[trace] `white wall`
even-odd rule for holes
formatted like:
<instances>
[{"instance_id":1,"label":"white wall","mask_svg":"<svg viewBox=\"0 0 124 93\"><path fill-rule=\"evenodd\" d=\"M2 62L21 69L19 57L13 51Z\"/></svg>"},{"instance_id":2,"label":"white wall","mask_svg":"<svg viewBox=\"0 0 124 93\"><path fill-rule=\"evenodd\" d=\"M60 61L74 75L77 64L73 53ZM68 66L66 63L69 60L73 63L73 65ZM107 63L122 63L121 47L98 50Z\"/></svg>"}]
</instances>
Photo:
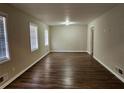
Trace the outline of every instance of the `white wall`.
<instances>
[{"instance_id":1,"label":"white wall","mask_svg":"<svg viewBox=\"0 0 124 93\"><path fill-rule=\"evenodd\" d=\"M103 15L99 17L93 21L88 25L88 50L89 54L91 52L90 45L90 33L91 35L90 29L93 25L95 27L94 44L94 57L100 62L104 65L115 74L118 75L119 78L124 80L124 75L119 75L115 68L115 67L119 67L124 70L124 6L119 6L112 9Z\"/></svg>"},{"instance_id":2,"label":"white wall","mask_svg":"<svg viewBox=\"0 0 124 93\"><path fill-rule=\"evenodd\" d=\"M85 51L83 52L87 51L87 26L85 25L70 25L68 26L51 26L50 29L50 37L51 41L50 39L51 45L50 43L51 47L51 51L55 51L68 52L72 52L70 51L76 52L80 52Z\"/></svg>"},{"instance_id":3,"label":"white wall","mask_svg":"<svg viewBox=\"0 0 124 93\"><path fill-rule=\"evenodd\" d=\"M9 4L0 4L0 12L4 13L8 15L7 18L7 29L8 39L10 55L10 60L4 63L0 64L0 76L7 74L8 76L8 80L6 82L0 83L0 88L1 88L5 87L8 83L9 82L13 80L13 79L19 75L38 60L39 59L47 53L49 52L49 46L45 46L44 41L44 33L48 28L48 26L43 23L35 18L32 18L34 17L28 15L21 11L13 7L8 5ZM37 51L31 52L30 47L30 37L29 26L29 22L32 22L37 24L38 28L38 40L39 46Z\"/></svg>"}]
</instances>

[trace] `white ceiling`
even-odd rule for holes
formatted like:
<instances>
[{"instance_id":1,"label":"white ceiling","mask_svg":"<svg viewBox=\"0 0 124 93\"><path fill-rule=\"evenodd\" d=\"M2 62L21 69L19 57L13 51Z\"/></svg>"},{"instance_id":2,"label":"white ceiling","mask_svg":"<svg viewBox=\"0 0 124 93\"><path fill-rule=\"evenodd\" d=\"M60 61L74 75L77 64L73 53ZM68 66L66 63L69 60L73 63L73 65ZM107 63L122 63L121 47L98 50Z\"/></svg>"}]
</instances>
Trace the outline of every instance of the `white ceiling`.
<instances>
[{"instance_id":1,"label":"white ceiling","mask_svg":"<svg viewBox=\"0 0 124 93\"><path fill-rule=\"evenodd\" d=\"M116 6L118 4L100 4L96 3L98 4L93 3L91 4L92 3L86 4L86 3L70 4L51 4L53 3L49 4L38 3L34 4L25 4L22 3L18 4L11 4L14 6L17 8L18 8L39 19L46 23L46 24L51 25L55 25L61 23L59 22L64 22L67 17L68 17L70 21L79 23L83 24L87 24L91 21L97 17L101 15L105 12Z\"/></svg>"}]
</instances>

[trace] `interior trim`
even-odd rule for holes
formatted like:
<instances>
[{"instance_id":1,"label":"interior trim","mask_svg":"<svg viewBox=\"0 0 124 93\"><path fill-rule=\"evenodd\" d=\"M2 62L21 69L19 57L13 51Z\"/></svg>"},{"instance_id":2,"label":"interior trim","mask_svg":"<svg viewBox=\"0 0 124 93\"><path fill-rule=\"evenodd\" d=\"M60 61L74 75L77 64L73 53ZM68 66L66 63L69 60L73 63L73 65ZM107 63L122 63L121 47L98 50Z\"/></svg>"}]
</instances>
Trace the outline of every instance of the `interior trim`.
<instances>
[{"instance_id":1,"label":"interior trim","mask_svg":"<svg viewBox=\"0 0 124 93\"><path fill-rule=\"evenodd\" d=\"M50 53L49 51L46 53L41 57L34 62L25 69L20 72L10 79L1 86L0 85L0 89L3 89L4 88L17 78L30 68L39 61Z\"/></svg>"},{"instance_id":2,"label":"interior trim","mask_svg":"<svg viewBox=\"0 0 124 93\"><path fill-rule=\"evenodd\" d=\"M120 76L110 68L97 58L94 56L93 56L95 60L101 64L103 66L114 75L120 80L124 83L124 78L123 78Z\"/></svg>"},{"instance_id":3,"label":"interior trim","mask_svg":"<svg viewBox=\"0 0 124 93\"><path fill-rule=\"evenodd\" d=\"M78 50L52 50L49 52L86 52L88 51Z\"/></svg>"}]
</instances>

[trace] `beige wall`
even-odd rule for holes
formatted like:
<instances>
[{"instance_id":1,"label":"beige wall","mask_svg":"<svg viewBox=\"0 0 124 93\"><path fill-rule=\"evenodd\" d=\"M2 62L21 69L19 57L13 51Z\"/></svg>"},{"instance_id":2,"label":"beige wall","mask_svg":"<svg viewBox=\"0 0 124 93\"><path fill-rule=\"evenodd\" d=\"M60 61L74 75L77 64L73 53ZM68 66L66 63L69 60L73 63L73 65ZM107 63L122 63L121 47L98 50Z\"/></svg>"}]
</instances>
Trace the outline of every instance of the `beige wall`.
<instances>
[{"instance_id":1,"label":"beige wall","mask_svg":"<svg viewBox=\"0 0 124 93\"><path fill-rule=\"evenodd\" d=\"M42 23L40 22L36 19L10 6L6 5L0 4L0 12L6 13L8 15L7 20L7 29L9 45L10 53L10 61L6 62L7 63L0 64L0 75L2 75L8 73L10 79L20 72L26 68L31 64L42 56L49 51L49 47L45 47L44 44L44 32L48 27ZM39 28L38 27L39 35L38 33L39 41L39 49L31 53L30 48L29 31L29 23L30 21L35 23L37 24Z\"/></svg>"},{"instance_id":2,"label":"beige wall","mask_svg":"<svg viewBox=\"0 0 124 93\"><path fill-rule=\"evenodd\" d=\"M54 51L59 52L57 51L64 52L71 52L69 51L79 52L83 51L86 52L87 50L87 26L85 25L71 25L67 26L51 26L50 29L50 37L51 41L50 39L51 45L51 51Z\"/></svg>"},{"instance_id":3,"label":"beige wall","mask_svg":"<svg viewBox=\"0 0 124 93\"><path fill-rule=\"evenodd\" d=\"M88 34L87 31L87 26L80 25L62 26L52 26L50 29L50 38L51 50L54 51L87 51L90 53L91 49L90 48L90 36L91 34L90 29L93 25L95 27L94 44L94 57L107 67L112 71L124 79L124 75L123 75L118 74L114 67L119 67L123 69L124 71L124 42L123 44L124 36L124 8L123 6L118 6L91 22L88 26ZM44 33L45 29L48 29L48 26L45 25L36 19L10 6L6 5L0 4L0 12L5 12L8 16L7 20L8 26L8 31L7 29L9 45L10 53L10 61L6 62L7 63L0 64L0 75L2 75L8 73L10 79L20 72L26 68L42 56L49 51L49 45L47 48L44 44ZM30 50L29 29L29 21L34 22L38 25L39 29L39 49L31 54ZM88 38L88 43L87 41Z\"/></svg>"},{"instance_id":4,"label":"beige wall","mask_svg":"<svg viewBox=\"0 0 124 93\"><path fill-rule=\"evenodd\" d=\"M93 21L88 25L88 51L90 54L90 37L91 33L90 29L93 25L95 27L94 44L94 57L107 67L114 73L120 77L123 77L123 81L124 79L124 75L122 75L118 74L115 68L118 67L122 69L124 72L124 6L118 6L109 11L103 15L99 17Z\"/></svg>"}]
</instances>

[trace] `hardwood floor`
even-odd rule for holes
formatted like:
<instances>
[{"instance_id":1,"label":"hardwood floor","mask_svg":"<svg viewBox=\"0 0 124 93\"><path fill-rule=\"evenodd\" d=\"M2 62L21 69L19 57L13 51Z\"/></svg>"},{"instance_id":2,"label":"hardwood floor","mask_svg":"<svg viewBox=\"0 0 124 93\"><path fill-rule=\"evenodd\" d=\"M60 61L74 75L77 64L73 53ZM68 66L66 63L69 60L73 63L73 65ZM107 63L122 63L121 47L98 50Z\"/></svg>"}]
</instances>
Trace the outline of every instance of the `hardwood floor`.
<instances>
[{"instance_id":1,"label":"hardwood floor","mask_svg":"<svg viewBox=\"0 0 124 93\"><path fill-rule=\"evenodd\" d=\"M119 80L112 74L108 71L91 57L91 56L86 53L50 53L50 54L36 64L23 74L9 85L5 88L8 89L16 89L14 88L20 89L24 88L29 89L35 89L33 88L40 89L53 89L58 88L63 89L72 88L76 89L77 88L86 89L90 88L95 89L101 88L99 89L108 88L112 89L115 88L124 88L124 83L123 83Z\"/></svg>"}]
</instances>

